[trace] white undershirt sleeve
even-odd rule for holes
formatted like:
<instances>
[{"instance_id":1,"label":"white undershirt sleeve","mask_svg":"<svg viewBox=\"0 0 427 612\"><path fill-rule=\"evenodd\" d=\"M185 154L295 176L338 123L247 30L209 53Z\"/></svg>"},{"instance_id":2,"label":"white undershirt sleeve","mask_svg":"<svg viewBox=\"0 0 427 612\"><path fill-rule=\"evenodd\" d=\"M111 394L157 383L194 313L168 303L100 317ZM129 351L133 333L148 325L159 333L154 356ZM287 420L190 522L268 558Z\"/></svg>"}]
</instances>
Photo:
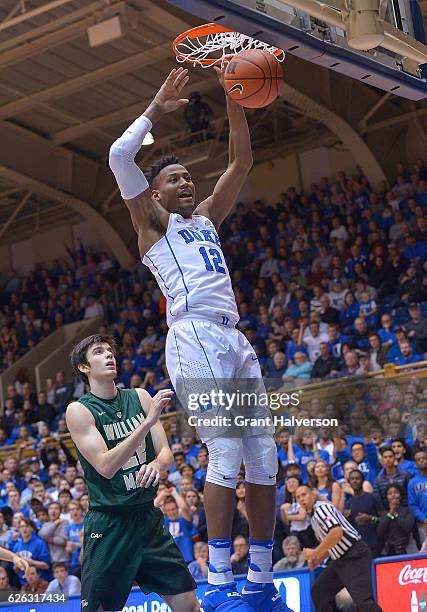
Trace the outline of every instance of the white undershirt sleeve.
<instances>
[{"instance_id":1,"label":"white undershirt sleeve","mask_svg":"<svg viewBox=\"0 0 427 612\"><path fill-rule=\"evenodd\" d=\"M115 177L123 199L130 200L150 188L148 182L142 171L136 164L134 160L136 155L139 150L146 135L152 128L152 122L146 117L142 115L133 122L120 138L116 140L110 148L109 157L109 165Z\"/></svg>"}]
</instances>

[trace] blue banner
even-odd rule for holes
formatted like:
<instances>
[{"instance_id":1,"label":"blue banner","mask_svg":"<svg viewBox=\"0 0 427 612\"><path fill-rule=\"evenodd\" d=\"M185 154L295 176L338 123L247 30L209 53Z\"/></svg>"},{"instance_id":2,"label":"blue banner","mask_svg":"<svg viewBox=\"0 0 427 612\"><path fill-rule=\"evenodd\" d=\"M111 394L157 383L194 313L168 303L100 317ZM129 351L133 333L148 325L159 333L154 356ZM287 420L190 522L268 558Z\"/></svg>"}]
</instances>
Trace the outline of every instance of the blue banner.
<instances>
[{"instance_id":1,"label":"blue banner","mask_svg":"<svg viewBox=\"0 0 427 612\"><path fill-rule=\"evenodd\" d=\"M293 612L308 612L313 610L310 595L311 578L309 570L305 568L275 573L274 581L277 589L288 606ZM1 609L13 612L80 612L81 608L80 598L72 598L62 603L6 603L0 604ZM135 587L132 591L122 612L172 612L167 604L156 594L145 595ZM201 600L206 588L206 582L197 584L197 597ZM236 580L239 590L244 586L245 577ZM20 594L14 593L17 602Z\"/></svg>"}]
</instances>

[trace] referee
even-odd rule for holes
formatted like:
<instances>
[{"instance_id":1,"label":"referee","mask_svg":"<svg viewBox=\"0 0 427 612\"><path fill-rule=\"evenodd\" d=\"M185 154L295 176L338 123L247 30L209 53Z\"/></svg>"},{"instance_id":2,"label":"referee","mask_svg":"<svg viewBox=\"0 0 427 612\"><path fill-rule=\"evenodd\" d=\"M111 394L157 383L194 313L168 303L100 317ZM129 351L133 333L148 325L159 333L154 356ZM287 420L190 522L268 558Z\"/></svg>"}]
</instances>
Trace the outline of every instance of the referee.
<instances>
[{"instance_id":1,"label":"referee","mask_svg":"<svg viewBox=\"0 0 427 612\"><path fill-rule=\"evenodd\" d=\"M312 585L311 592L313 601L317 612L331 612L334 608L335 595L344 587L348 590L359 612L382 612L373 597L371 575L371 553L369 548L361 539L359 532L348 522L340 511L331 503L327 501L319 501L317 495L309 486L303 485L296 490L296 499L299 505L304 508L311 517L311 524L317 539L321 543L314 549L304 549L303 553L310 569L317 567L327 556L331 556L331 561Z\"/></svg>"}]
</instances>

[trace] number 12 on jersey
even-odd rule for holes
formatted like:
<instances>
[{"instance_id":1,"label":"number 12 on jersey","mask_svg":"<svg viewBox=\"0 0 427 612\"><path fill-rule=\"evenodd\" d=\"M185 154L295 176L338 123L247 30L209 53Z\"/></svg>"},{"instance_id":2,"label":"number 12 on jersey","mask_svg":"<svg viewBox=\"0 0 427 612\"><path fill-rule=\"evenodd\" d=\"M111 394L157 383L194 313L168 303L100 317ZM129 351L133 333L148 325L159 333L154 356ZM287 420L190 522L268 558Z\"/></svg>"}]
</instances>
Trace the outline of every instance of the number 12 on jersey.
<instances>
[{"instance_id":1,"label":"number 12 on jersey","mask_svg":"<svg viewBox=\"0 0 427 612\"><path fill-rule=\"evenodd\" d=\"M221 264L223 263L220 252L216 249L210 247L209 251L204 247L200 247L199 250L204 260L206 266L206 270L213 272L214 271L224 274L226 274L226 270Z\"/></svg>"}]
</instances>

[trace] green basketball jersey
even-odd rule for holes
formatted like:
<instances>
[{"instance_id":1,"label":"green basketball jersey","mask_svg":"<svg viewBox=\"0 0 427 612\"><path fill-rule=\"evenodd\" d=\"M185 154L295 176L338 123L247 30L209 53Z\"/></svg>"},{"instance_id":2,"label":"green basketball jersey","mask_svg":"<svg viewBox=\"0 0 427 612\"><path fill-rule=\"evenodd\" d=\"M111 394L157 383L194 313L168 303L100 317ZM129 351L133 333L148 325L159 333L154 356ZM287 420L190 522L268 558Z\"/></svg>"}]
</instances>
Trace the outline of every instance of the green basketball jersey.
<instances>
[{"instance_id":1,"label":"green basketball jersey","mask_svg":"<svg viewBox=\"0 0 427 612\"><path fill-rule=\"evenodd\" d=\"M119 512L139 511L155 497L156 492L154 487L142 488L136 484L136 477L141 465L151 463L156 458L151 434L148 432L145 439L125 465L110 479L103 477L81 454L77 448L77 454L83 468L89 496L89 509L96 510ZM116 398L109 400L102 399L91 393L84 394L78 401L90 410L95 420L96 426L106 443L108 449L112 449L126 438L146 418L138 395L135 389L123 390L119 389Z\"/></svg>"}]
</instances>

